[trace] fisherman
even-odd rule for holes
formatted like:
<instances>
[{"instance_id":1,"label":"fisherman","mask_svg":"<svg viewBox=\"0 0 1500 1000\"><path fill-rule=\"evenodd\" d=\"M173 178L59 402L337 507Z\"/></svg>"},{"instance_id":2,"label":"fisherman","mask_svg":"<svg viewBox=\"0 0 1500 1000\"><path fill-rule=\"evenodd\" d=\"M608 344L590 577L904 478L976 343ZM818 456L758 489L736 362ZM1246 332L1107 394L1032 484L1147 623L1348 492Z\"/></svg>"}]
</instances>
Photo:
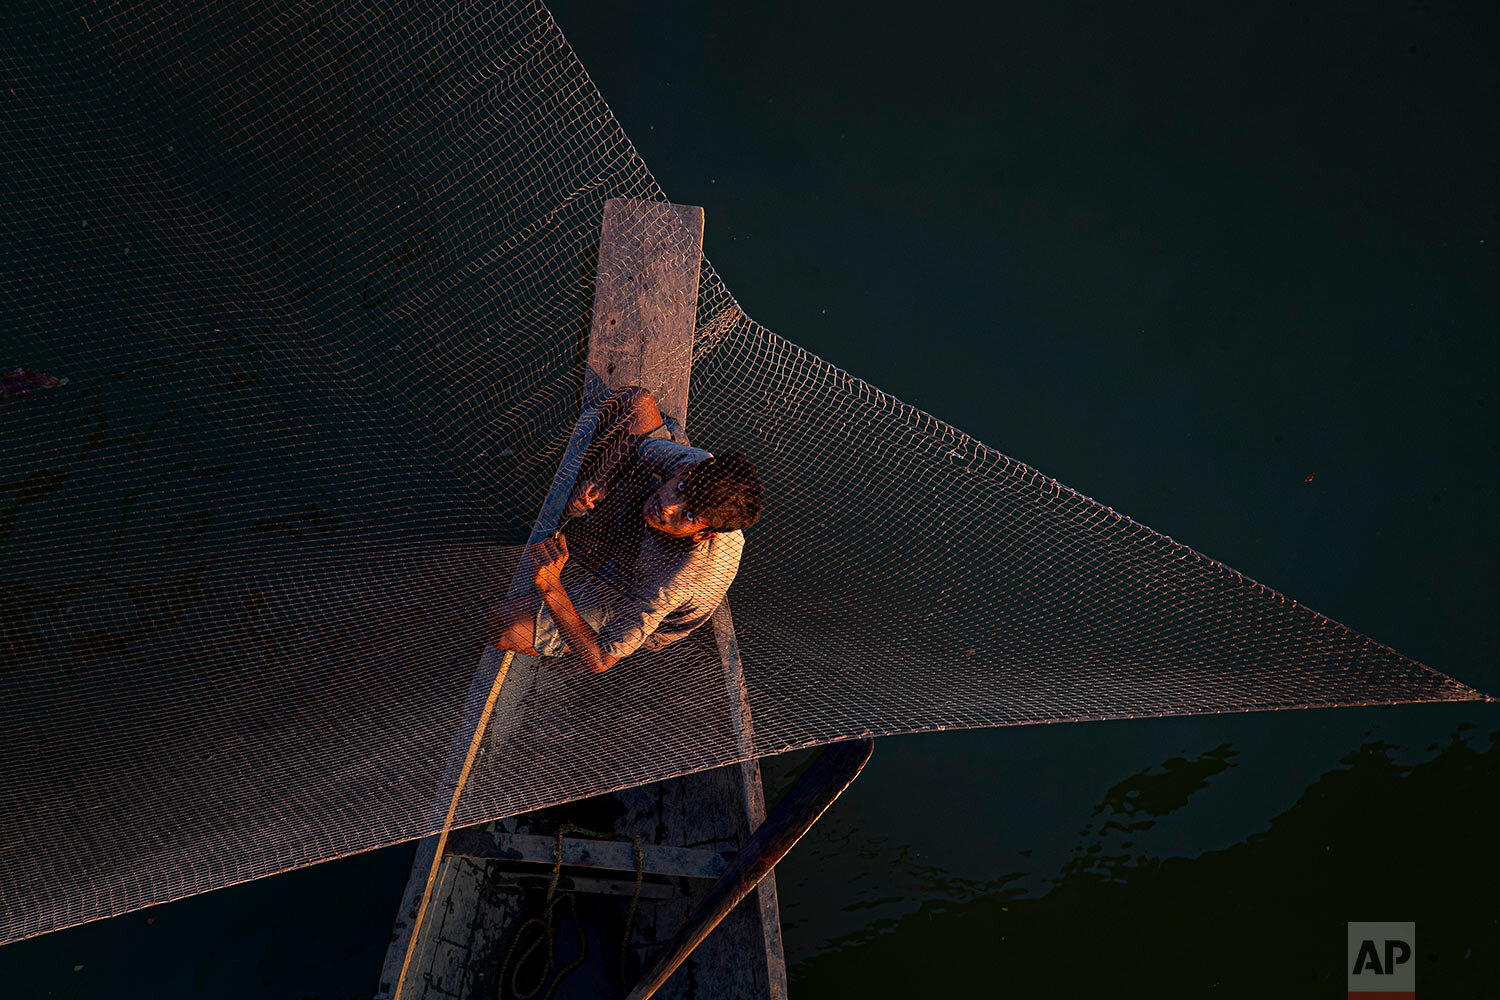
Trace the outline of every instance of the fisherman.
<instances>
[{"instance_id":1,"label":"fisherman","mask_svg":"<svg viewBox=\"0 0 1500 1000\"><path fill-rule=\"evenodd\" d=\"M579 573L564 587L562 576L570 555L567 537L559 531L527 547L537 592L501 601L488 612L488 635L498 648L532 656L559 656L576 651L589 671L601 673L638 649L656 650L680 639L707 621L724 597L738 569L744 542L742 531L755 523L761 511L761 485L752 464L741 454L716 455L675 441L650 391L634 386L613 391L600 403L600 420L566 513L590 523Z\"/></svg>"}]
</instances>

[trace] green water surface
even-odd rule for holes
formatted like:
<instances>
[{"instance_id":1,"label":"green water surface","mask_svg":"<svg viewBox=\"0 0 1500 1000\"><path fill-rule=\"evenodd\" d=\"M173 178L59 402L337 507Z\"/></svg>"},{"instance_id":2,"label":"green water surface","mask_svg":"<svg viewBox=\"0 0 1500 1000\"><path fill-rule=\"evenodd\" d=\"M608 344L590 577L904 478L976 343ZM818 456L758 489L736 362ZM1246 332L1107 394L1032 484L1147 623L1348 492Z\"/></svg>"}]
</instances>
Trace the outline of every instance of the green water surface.
<instances>
[{"instance_id":1,"label":"green water surface","mask_svg":"<svg viewBox=\"0 0 1500 1000\"><path fill-rule=\"evenodd\" d=\"M1500 692L1496 557L1500 552L1500 367L1499 67L1493 6L1376 3L959 5L568 3L553 8L565 34L670 197L706 207L705 251L749 314L776 332L1011 455L1372 637L1483 690ZM1416 920L1422 997L1500 996L1500 912L1494 831L1500 828L1500 707L1469 705L1239 715L934 734L881 741L866 772L777 870L792 997L1341 996L1346 921ZM406 846L341 861L0 948L4 996L350 998L370 995L412 851ZM766 760L767 786L783 790L808 758Z\"/></svg>"}]
</instances>

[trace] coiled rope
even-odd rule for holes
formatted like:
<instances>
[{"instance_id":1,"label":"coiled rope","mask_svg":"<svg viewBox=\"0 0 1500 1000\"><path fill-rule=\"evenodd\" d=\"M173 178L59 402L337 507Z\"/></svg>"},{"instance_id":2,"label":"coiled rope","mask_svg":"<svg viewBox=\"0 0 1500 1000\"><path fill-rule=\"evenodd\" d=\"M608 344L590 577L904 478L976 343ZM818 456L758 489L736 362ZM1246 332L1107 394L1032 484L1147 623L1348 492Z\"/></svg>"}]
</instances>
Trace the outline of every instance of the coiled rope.
<instances>
[{"instance_id":1,"label":"coiled rope","mask_svg":"<svg viewBox=\"0 0 1500 1000\"><path fill-rule=\"evenodd\" d=\"M562 845L565 835L574 834L595 839L628 841L632 844L635 867L634 886L621 937L619 965L619 980L623 988L626 976L630 934L643 882L644 862L641 841L638 836L596 832L566 823L558 828L554 845L554 861L541 916L529 918L518 926L500 966L497 982L496 1000L551 1000L560 984L588 959L587 937L578 918L574 892L557 893L562 865ZM555 967L556 941L554 918L565 901L578 934L579 952L575 959L561 967ZM525 988L521 984L521 971L545 942L540 973L532 986ZM528 930L535 927L542 933L517 956L517 952Z\"/></svg>"}]
</instances>

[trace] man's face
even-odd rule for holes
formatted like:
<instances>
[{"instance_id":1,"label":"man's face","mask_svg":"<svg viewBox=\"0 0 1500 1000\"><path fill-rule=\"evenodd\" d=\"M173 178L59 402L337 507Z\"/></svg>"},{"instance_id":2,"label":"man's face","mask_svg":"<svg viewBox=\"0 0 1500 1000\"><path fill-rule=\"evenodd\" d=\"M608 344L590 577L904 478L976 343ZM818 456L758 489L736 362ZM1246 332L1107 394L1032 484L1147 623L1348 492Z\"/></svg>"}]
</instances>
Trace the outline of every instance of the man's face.
<instances>
[{"instance_id":1,"label":"man's face","mask_svg":"<svg viewBox=\"0 0 1500 1000\"><path fill-rule=\"evenodd\" d=\"M679 471L667 479L659 489L646 499L642 512L647 525L664 534L679 538L687 538L709 530L688 507L682 488L696 466L691 466Z\"/></svg>"}]
</instances>

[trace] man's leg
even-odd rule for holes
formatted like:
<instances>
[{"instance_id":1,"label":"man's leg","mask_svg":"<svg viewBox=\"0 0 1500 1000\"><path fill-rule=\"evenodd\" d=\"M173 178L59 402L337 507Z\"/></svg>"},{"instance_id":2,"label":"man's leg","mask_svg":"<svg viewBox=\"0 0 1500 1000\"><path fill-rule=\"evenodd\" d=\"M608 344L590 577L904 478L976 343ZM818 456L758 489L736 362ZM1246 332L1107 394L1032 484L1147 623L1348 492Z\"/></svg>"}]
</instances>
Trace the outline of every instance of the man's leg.
<instances>
[{"instance_id":1,"label":"man's leg","mask_svg":"<svg viewBox=\"0 0 1500 1000\"><path fill-rule=\"evenodd\" d=\"M627 433L634 435L645 435L655 430L663 424L662 417L654 397L648 390L638 387L630 387L626 392L628 411L628 420Z\"/></svg>"},{"instance_id":2,"label":"man's leg","mask_svg":"<svg viewBox=\"0 0 1500 1000\"><path fill-rule=\"evenodd\" d=\"M503 600L491 608L487 616L487 634L490 642L498 648L532 656L539 655L533 647L535 639L535 619L539 598L531 594L525 594Z\"/></svg>"}]
</instances>

